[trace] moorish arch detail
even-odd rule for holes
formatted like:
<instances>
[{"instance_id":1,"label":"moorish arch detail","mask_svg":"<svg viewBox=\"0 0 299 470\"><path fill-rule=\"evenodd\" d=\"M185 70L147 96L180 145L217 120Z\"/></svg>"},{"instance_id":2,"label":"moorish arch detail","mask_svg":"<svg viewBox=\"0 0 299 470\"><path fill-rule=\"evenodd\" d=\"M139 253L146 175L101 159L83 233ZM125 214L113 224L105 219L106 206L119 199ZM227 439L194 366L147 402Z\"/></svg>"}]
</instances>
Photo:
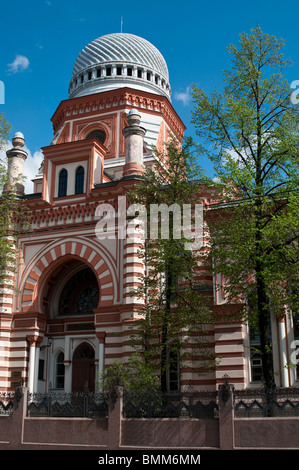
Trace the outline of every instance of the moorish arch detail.
<instances>
[{"instance_id":1,"label":"moorish arch detail","mask_svg":"<svg viewBox=\"0 0 299 470\"><path fill-rule=\"evenodd\" d=\"M105 138L99 141L104 145L109 143L107 142L110 142L111 136L111 130L112 124L111 119L109 119L105 121L107 122L100 121L87 124L81 126L81 128L78 128L78 140L80 140L90 138L96 138L96 134L95 136L96 131L101 132L105 134ZM94 135L91 134L94 133Z\"/></svg>"},{"instance_id":2,"label":"moorish arch detail","mask_svg":"<svg viewBox=\"0 0 299 470\"><path fill-rule=\"evenodd\" d=\"M65 260L76 259L84 263L93 270L99 284L100 296L99 307L106 307L117 303L117 299L118 285L115 266L111 259L106 255L104 247L95 246L86 241L78 239L73 239L58 243L54 246L51 246L39 253L34 260L30 263L30 267L25 274L19 299L20 307L23 312L38 311L42 310L40 291L53 269Z\"/></svg>"}]
</instances>

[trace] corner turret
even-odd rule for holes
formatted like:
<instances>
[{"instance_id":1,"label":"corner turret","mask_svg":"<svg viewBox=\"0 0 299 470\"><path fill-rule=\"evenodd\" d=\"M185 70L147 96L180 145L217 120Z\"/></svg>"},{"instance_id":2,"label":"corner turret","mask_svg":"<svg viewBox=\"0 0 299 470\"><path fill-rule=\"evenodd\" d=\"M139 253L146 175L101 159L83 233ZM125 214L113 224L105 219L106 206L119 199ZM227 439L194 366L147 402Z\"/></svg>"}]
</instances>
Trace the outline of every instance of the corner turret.
<instances>
[{"instance_id":1,"label":"corner turret","mask_svg":"<svg viewBox=\"0 0 299 470\"><path fill-rule=\"evenodd\" d=\"M18 194L24 194L24 187L23 183L24 177L24 164L28 154L23 148L25 143L24 135L20 132L16 132L12 140L13 148L6 152L8 161L8 168L7 173L9 181L5 189L6 191L10 185L16 185L16 190Z\"/></svg>"}]
</instances>

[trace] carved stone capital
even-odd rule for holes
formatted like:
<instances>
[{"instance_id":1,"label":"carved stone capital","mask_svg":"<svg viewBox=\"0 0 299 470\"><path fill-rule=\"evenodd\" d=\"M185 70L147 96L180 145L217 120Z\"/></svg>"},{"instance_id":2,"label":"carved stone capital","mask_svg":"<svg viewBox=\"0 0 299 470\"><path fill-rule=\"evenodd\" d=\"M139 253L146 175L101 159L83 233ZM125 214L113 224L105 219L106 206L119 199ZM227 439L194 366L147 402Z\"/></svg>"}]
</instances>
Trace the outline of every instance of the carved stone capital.
<instances>
[{"instance_id":1,"label":"carved stone capital","mask_svg":"<svg viewBox=\"0 0 299 470\"><path fill-rule=\"evenodd\" d=\"M136 126L134 125L132 126L128 126L123 129L122 132L125 138L126 138L132 135L138 135L144 138L146 131L147 130L140 126Z\"/></svg>"},{"instance_id":2,"label":"carved stone capital","mask_svg":"<svg viewBox=\"0 0 299 470\"><path fill-rule=\"evenodd\" d=\"M32 346L39 347L43 339L41 336L37 335L27 335L27 337L26 338L29 343L30 347Z\"/></svg>"}]
</instances>

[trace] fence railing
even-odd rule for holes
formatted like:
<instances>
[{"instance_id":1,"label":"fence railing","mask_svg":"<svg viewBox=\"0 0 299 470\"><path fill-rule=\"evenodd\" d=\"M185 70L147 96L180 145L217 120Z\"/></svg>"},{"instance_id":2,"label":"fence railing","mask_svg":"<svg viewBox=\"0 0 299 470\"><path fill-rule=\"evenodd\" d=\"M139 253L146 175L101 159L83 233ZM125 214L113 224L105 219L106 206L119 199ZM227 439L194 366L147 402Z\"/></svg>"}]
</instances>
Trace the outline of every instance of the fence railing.
<instances>
[{"instance_id":1,"label":"fence railing","mask_svg":"<svg viewBox=\"0 0 299 470\"><path fill-rule=\"evenodd\" d=\"M106 417L108 413L108 399L107 395L103 393L81 392L73 392L69 393L56 391L52 391L48 393L34 393L28 394L27 413L27 417L84 417L93 418Z\"/></svg>"},{"instance_id":2,"label":"fence railing","mask_svg":"<svg viewBox=\"0 0 299 470\"><path fill-rule=\"evenodd\" d=\"M124 390L123 397L123 418L177 418L181 417L203 419L213 419L218 418L219 410L219 391L210 392L189 390L179 394L172 395L151 390L141 392ZM47 393L28 393L27 408L27 417L86 417L91 418L108 417L108 408L109 394L101 392L92 393L88 391L67 393L53 390ZM255 389L233 390L233 400L234 414L235 418L249 417L294 417L299 416L299 388L277 388L272 394L266 393L265 389ZM0 415L12 415L14 399L18 397L15 392L0 392Z\"/></svg>"},{"instance_id":3,"label":"fence railing","mask_svg":"<svg viewBox=\"0 0 299 470\"><path fill-rule=\"evenodd\" d=\"M235 390L234 393L234 413L235 417L292 417L299 416L299 388L277 388L276 390L267 392L265 389L257 389Z\"/></svg>"},{"instance_id":4,"label":"fence railing","mask_svg":"<svg viewBox=\"0 0 299 470\"><path fill-rule=\"evenodd\" d=\"M13 404L15 396L15 392L0 392L0 415L12 415L13 411Z\"/></svg>"},{"instance_id":5,"label":"fence railing","mask_svg":"<svg viewBox=\"0 0 299 470\"><path fill-rule=\"evenodd\" d=\"M174 418L185 417L202 419L217 418L218 414L217 392L195 392L191 391L174 395L150 390L141 392L131 391L124 391L123 404L123 416L127 418Z\"/></svg>"}]
</instances>

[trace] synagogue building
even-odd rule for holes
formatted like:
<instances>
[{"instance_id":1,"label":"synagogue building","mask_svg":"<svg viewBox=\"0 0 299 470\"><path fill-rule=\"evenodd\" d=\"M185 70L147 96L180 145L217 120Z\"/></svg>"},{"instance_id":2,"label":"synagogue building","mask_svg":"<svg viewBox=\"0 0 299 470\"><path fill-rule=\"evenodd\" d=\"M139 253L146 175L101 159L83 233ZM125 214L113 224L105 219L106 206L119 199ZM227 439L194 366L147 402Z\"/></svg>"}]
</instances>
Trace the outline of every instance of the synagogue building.
<instances>
[{"instance_id":1,"label":"synagogue building","mask_svg":"<svg viewBox=\"0 0 299 470\"><path fill-rule=\"evenodd\" d=\"M172 105L170 80L166 62L156 47L143 38L128 33L116 33L99 37L86 46L79 54L74 64L68 91L68 99L61 101L51 119L53 127L53 140L42 148L44 159L39 171L32 183L32 193L23 195L30 209L32 221L30 232L18 237L17 268L15 272L6 271L6 280L0 291L0 391L11 391L24 382L31 392L46 392L51 389L69 392L82 390L87 385L90 390L94 390L104 370L116 359L126 362L130 354L129 335L139 310L140 299L132 295L131 290L139 284L144 268L138 255L140 240L122 236L125 219L125 196L137 182L145 168L153 166L155 159L153 146L163 153L165 141L172 135L181 143L186 128ZM237 388L260 387L261 360L254 348L259 339L244 322L216 322L208 326L207 338L220 359L217 369L205 375L198 375L192 369L169 371L168 389L175 392L191 383L199 390L216 390L224 375L228 375L232 384ZM283 367L290 359L292 341L296 339L297 331L291 314L271 321L274 361L277 386L296 386L297 375L296 368ZM17 132L7 153L10 176L22 174L26 165L25 139L21 132ZM224 291L215 289L217 279L205 274L205 288L215 312L233 308L225 299ZM96 235L100 208L104 204L113 207L116 221L103 238ZM202 200L205 208L212 204L208 191Z\"/></svg>"}]
</instances>

